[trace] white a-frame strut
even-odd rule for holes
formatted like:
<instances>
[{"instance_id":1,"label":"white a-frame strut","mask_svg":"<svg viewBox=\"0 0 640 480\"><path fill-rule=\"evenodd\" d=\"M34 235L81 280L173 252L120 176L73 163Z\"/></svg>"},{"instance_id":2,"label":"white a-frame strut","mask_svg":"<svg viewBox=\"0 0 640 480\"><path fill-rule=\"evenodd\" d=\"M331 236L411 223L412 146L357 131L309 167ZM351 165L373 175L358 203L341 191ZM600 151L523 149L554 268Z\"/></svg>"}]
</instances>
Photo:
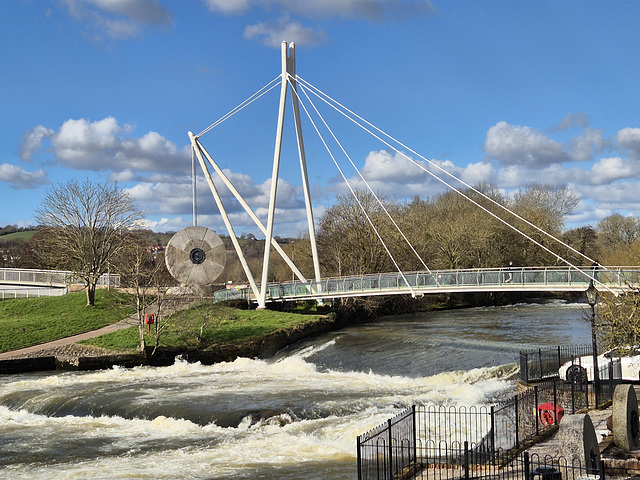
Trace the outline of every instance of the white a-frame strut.
<instances>
[{"instance_id":1,"label":"white a-frame strut","mask_svg":"<svg viewBox=\"0 0 640 480\"><path fill-rule=\"evenodd\" d=\"M275 144L267 225L265 226L240 194L193 133L189 132L192 148L202 169L242 265L259 308L265 308L271 248L276 250L301 282L307 283L306 279L273 237L275 209L283 133L288 89L292 90L291 98L293 109L302 179L303 189L316 283L319 284L321 278L318 255L305 152L301 126L296 77L295 54L295 44L282 42L282 65L280 101ZM208 168L207 163L211 165L220 179L233 194L265 236L266 237L261 282L257 285L235 235L234 230Z\"/></svg>"}]
</instances>

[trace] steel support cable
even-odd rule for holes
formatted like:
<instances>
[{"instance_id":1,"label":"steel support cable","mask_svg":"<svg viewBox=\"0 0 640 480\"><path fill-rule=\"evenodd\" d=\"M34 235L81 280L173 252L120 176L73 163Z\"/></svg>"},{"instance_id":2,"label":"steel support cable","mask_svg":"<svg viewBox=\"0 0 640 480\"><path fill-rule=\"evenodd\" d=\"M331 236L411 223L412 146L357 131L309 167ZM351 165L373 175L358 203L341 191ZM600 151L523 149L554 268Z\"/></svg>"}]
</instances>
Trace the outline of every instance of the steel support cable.
<instances>
[{"instance_id":1,"label":"steel support cable","mask_svg":"<svg viewBox=\"0 0 640 480\"><path fill-rule=\"evenodd\" d=\"M592 263L596 261L587 256L544 230L506 207L465 182L435 163L415 151L390 135L383 131L320 90L315 87L303 79L299 79L304 85L313 90L315 95L322 99L329 105L354 123L362 128L376 138L382 141L413 163L419 166L417 162L387 143L347 115L329 102L333 102L386 137L395 142L399 145L465 186L513 216L569 249ZM427 172L436 178L433 173Z\"/></svg>"},{"instance_id":2,"label":"steel support cable","mask_svg":"<svg viewBox=\"0 0 640 480\"><path fill-rule=\"evenodd\" d=\"M322 121L326 129L331 135L361 179L369 190L399 233L423 266L427 272L431 273L429 268L411 243L395 220L386 207L374 191L353 161L348 153L333 131L322 116L313 102L310 98L304 86L300 87L309 102L312 105L315 112Z\"/></svg>"},{"instance_id":3,"label":"steel support cable","mask_svg":"<svg viewBox=\"0 0 640 480\"><path fill-rule=\"evenodd\" d=\"M364 207L339 165L332 152L306 107L299 97L298 98L299 102L306 114L320 139L350 191L352 195L358 204L368 222L381 243L387 254L392 261L398 272L411 292L412 296L416 297L414 290L397 263Z\"/></svg>"},{"instance_id":4,"label":"steel support cable","mask_svg":"<svg viewBox=\"0 0 640 480\"><path fill-rule=\"evenodd\" d=\"M233 116L270 91L279 85L280 75L277 77L241 103L201 132L194 137L198 138Z\"/></svg>"},{"instance_id":5,"label":"steel support cable","mask_svg":"<svg viewBox=\"0 0 640 480\"><path fill-rule=\"evenodd\" d=\"M613 291L596 279L594 275L589 275L570 262L537 241L468 196L430 171L400 150L364 126L331 103L335 103L385 136L425 161L459 182L463 185L530 226L593 263L594 260L573 248L550 234L489 197L433 162L429 160L393 137L376 127L309 83L299 78L302 84L311 89L315 95L355 124L421 169L443 184L457 193L484 211L544 250L593 281L601 285L607 290L615 295Z\"/></svg>"}]
</instances>

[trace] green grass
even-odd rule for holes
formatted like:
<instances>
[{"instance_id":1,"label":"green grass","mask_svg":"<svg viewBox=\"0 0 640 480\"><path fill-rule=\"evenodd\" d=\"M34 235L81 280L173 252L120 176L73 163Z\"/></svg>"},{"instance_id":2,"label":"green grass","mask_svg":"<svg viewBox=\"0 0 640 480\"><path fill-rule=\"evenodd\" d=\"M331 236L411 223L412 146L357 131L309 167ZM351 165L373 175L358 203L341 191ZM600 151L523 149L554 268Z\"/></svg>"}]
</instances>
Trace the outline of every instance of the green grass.
<instances>
[{"instance_id":1,"label":"green grass","mask_svg":"<svg viewBox=\"0 0 640 480\"><path fill-rule=\"evenodd\" d=\"M87 308L85 291L55 297L27 298L11 299L0 301L0 352L5 352L97 329L116 322L131 313L132 309L128 311L115 307L119 302L117 293L99 289L96 293L96 306Z\"/></svg>"},{"instance_id":2,"label":"green grass","mask_svg":"<svg viewBox=\"0 0 640 480\"><path fill-rule=\"evenodd\" d=\"M17 232L9 234L4 235L0 235L0 244L6 242L15 241L21 243L28 243L34 235L35 235L36 231L24 231L22 232Z\"/></svg>"},{"instance_id":3,"label":"green grass","mask_svg":"<svg viewBox=\"0 0 640 480\"><path fill-rule=\"evenodd\" d=\"M282 329L299 327L307 323L317 321L321 315L304 315L266 310L244 310L236 309L219 304L213 305L209 304L205 306L193 307L187 310L180 311L161 321L167 321L167 326L161 336L160 346L167 347L194 348L206 348L221 344L233 344L238 345L248 341L256 340ZM120 351L134 351L139 344L139 332L138 327L131 327L81 342L82 343ZM200 331L203 315L204 308L208 318L201 343L199 343L197 338ZM151 335L147 335L147 343L153 344L153 325Z\"/></svg>"}]
</instances>

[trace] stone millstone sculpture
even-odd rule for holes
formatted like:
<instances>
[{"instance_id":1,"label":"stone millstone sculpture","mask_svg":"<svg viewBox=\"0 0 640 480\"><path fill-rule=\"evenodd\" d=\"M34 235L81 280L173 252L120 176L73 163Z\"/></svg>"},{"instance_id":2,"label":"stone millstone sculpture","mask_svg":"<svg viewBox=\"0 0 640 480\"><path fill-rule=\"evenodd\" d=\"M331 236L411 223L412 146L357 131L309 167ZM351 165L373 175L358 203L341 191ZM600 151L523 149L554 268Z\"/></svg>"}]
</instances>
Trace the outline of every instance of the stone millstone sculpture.
<instances>
[{"instance_id":1,"label":"stone millstone sculpture","mask_svg":"<svg viewBox=\"0 0 640 480\"><path fill-rule=\"evenodd\" d=\"M558 439L559 447L559 455L565 457L568 463L572 463L574 459L578 459L581 465L590 468L595 469L599 469L600 455L599 445L594 427L591 418L586 414L575 414L573 415L565 415L562 419L559 425Z\"/></svg>"},{"instance_id":2,"label":"stone millstone sculpture","mask_svg":"<svg viewBox=\"0 0 640 480\"><path fill-rule=\"evenodd\" d=\"M226 249L220 237L214 232L204 227L195 226L182 229L174 235L168 243L165 255L165 263L171 275L180 282L187 285L205 286L213 283L223 271L226 261Z\"/></svg>"},{"instance_id":3,"label":"stone millstone sculpture","mask_svg":"<svg viewBox=\"0 0 640 480\"><path fill-rule=\"evenodd\" d=\"M638 405L637 398L634 387L628 384L621 384L615 387L612 404L612 425L613 439L616 446L625 451L633 450L638 446L639 440L639 428Z\"/></svg>"}]
</instances>

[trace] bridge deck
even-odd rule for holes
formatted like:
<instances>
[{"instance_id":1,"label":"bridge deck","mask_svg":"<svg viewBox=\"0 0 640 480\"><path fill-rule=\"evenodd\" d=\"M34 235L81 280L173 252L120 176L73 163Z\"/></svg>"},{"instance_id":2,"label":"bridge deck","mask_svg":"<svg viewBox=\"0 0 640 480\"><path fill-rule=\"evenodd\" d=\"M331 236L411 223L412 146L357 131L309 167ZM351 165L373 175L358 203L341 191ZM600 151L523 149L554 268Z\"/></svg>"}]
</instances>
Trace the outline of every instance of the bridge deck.
<instances>
[{"instance_id":1,"label":"bridge deck","mask_svg":"<svg viewBox=\"0 0 640 480\"><path fill-rule=\"evenodd\" d=\"M408 294L416 296L427 294L475 292L520 291L543 292L576 292L585 291L594 278L597 290L610 291L617 294L629 289L640 282L640 267L602 267L596 270L590 267L578 269L566 267L526 267L518 268L448 270L374 274L323 279L319 282L292 282L268 285L267 301L303 300L308 299L327 299L379 295ZM232 299L244 299L255 301L249 288L243 288L235 290L222 290L215 293L217 301Z\"/></svg>"}]
</instances>

